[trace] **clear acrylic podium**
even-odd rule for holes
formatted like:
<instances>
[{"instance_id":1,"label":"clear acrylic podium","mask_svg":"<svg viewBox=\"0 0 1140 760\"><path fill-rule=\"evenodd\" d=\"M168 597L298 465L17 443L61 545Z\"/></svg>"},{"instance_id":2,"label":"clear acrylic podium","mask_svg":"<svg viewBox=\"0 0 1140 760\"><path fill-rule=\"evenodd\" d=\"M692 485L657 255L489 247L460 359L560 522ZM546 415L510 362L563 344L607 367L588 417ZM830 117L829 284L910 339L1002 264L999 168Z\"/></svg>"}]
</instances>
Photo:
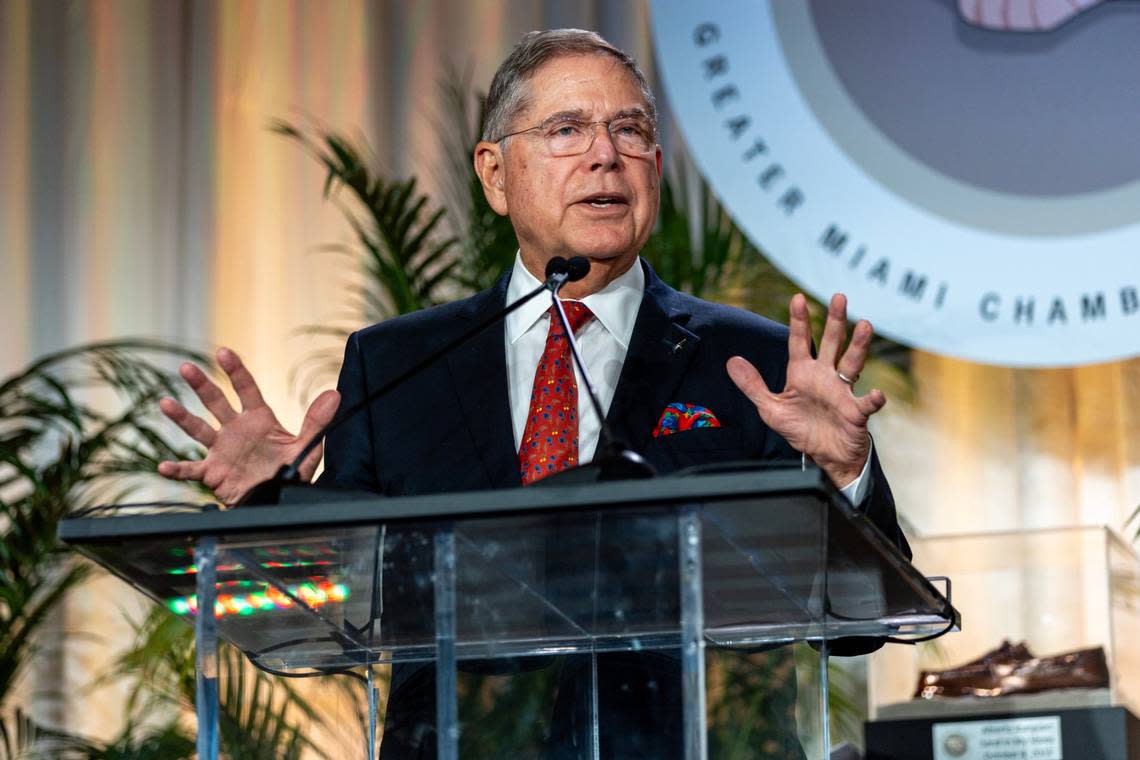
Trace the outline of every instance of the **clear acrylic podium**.
<instances>
[{"instance_id":1,"label":"clear acrylic podium","mask_svg":"<svg viewBox=\"0 0 1140 760\"><path fill-rule=\"evenodd\" d=\"M217 757L217 641L229 641L265 670L287 673L329 673L352 668L370 677L375 667L387 664L406 676L434 679L433 703L422 718L434 732L434 753L442 760L477 754L464 741L479 730L475 717L461 714L459 697L469 677L559 669L564 693L567 674L574 671L583 719L561 719L563 697L551 696L547 733L572 734L573 757L619 756L613 741L636 741L637 726L608 726L617 705L647 698L612 675L610 662L651 662L650 689L677 696L660 700L661 725L677 730L676 757L705 758L721 752L715 735L710 747L710 659L719 652L736 653L738 666L757 652L780 652L796 642L810 643L819 677L799 685L799 700L816 703L803 750L808 759L828 756L827 660L837 638L922 635L958 625L958 614L945 598L817 471L794 469L394 498L357 499L300 491L292 504L235 510L72 519L61 524L60 538L197 626L199 757ZM385 716L371 702L372 739L359 756L373 757ZM718 694L743 682L716 670ZM541 749L503 749L500 756L542 755ZM388 710L405 696L393 685Z\"/></svg>"}]
</instances>

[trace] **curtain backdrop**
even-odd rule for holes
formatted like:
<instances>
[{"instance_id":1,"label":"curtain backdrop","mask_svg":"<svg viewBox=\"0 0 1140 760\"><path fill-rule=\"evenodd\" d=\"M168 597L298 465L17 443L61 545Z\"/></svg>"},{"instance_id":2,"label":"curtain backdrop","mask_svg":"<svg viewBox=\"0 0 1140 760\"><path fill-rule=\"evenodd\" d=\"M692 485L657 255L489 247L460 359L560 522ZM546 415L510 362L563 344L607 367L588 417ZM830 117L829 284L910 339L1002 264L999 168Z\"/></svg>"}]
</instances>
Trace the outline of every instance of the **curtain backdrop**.
<instances>
[{"instance_id":1,"label":"curtain backdrop","mask_svg":"<svg viewBox=\"0 0 1140 760\"><path fill-rule=\"evenodd\" d=\"M267 131L271 119L311 120L366 139L391 177L415 172L429 192L441 164L436 127L448 113L437 86L449 67L466 68L482 90L514 41L528 29L559 26L591 27L635 55L654 77L646 2L482 0L185 1L117 0L0 0L0 374L7 375L40 354L84 341L121 336L160 336L196 347L232 346L244 356L286 424L297 426L302 408L289 374L310 347L296 330L342 311L332 259L317 246L351 239L341 215L321 197L323 173L294 143ZM1089 523L1120 527L1140 498L1140 360L1067 370L1007 370L916 354L917 396L911 405L891 404L875 423L876 441L905 518L919 531L933 533ZM36 702L39 715L84 732L106 736L118 727L117 700L65 695L83 686L104 665L114 637L128 634L105 614L125 595L117 581L105 580L72 597L28 689L57 692Z\"/></svg>"}]
</instances>

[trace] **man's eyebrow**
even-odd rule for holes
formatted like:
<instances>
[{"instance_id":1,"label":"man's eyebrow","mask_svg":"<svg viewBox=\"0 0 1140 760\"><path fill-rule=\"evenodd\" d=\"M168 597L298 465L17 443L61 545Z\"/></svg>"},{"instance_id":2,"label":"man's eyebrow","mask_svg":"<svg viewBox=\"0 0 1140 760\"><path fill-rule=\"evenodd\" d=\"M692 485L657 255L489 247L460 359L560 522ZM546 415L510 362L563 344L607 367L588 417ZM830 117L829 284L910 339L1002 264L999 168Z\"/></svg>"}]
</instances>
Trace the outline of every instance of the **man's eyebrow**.
<instances>
[{"instance_id":1,"label":"man's eyebrow","mask_svg":"<svg viewBox=\"0 0 1140 760\"><path fill-rule=\"evenodd\" d=\"M584 109L575 109L573 110L566 110L553 113L548 116L543 120L543 124L566 120L588 121L590 117Z\"/></svg>"},{"instance_id":2,"label":"man's eyebrow","mask_svg":"<svg viewBox=\"0 0 1140 760\"><path fill-rule=\"evenodd\" d=\"M543 119L543 124L567 120L587 122L592 120L592 114L583 109L573 109L556 112ZM645 110L639 107L629 107L621 110L612 116L610 120L633 118L649 121L649 117Z\"/></svg>"},{"instance_id":3,"label":"man's eyebrow","mask_svg":"<svg viewBox=\"0 0 1140 760\"><path fill-rule=\"evenodd\" d=\"M614 119L635 118L648 121L649 117L646 111L638 106L621 110L612 117Z\"/></svg>"}]
</instances>

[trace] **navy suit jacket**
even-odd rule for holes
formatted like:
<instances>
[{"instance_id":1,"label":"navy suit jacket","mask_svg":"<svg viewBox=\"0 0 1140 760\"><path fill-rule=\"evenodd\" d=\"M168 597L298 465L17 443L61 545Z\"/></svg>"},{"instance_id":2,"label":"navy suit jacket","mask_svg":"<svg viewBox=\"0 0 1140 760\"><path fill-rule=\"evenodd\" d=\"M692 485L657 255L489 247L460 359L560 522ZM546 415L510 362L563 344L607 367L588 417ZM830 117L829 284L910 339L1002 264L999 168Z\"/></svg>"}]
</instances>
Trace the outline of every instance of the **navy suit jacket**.
<instances>
[{"instance_id":1,"label":"navy suit jacket","mask_svg":"<svg viewBox=\"0 0 1140 760\"><path fill-rule=\"evenodd\" d=\"M774 392L785 386L788 328L750 312L697 299L668 287L643 260L646 275L645 290L630 344L607 419L614 432L664 474L689 466L737 460L799 461L800 455L762 422L753 405L729 379L724 363L739 354L754 364ZM395 495L518 487L520 476L508 397L504 326L490 327L329 435L322 484ZM354 333L349 339L338 386L344 409L473 325L504 306L509 273L489 289L467 299L395 318ZM875 457L869 472L872 486L861 509L895 544L910 552L899 528L890 490ZM651 434L663 410L671 401L699 405L713 411L722 427L697 429L655 438Z\"/></svg>"},{"instance_id":2,"label":"navy suit jacket","mask_svg":"<svg viewBox=\"0 0 1140 760\"><path fill-rule=\"evenodd\" d=\"M730 357L741 354L759 369L770 389L779 390L785 385L788 328L754 314L691 297L668 287L643 260L646 277L644 295L607 420L614 432L664 474L689 466L739 460L800 461L800 455L762 422L754 406L731 381L724 366ZM504 328L501 323L486 330L328 435L323 484L396 496L520 486L520 474L509 405ZM679 754L680 676L675 658L644 652L637 655L613 653L599 660L599 700L608 718L602 734L603 755L610 757L665 757ZM350 336L338 385L345 408L504 306L509 273L487 290L461 301L394 318ZM393 669L382 758L434 758L434 678L431 667L411 665ZM569 664L562 677L546 757L578 758L573 736L588 713L584 674ZM897 522L889 487L873 457L870 493L861 508L881 530L910 554ZM656 438L651 434L667 404L674 402L700 405L714 412L721 427L696 429ZM416 602L403 588L401 610L414 617L432 614L430 597ZM801 758L793 723L787 727L789 758ZM878 643L854 642L850 655L872 650ZM654 684L676 685L669 691Z\"/></svg>"}]
</instances>

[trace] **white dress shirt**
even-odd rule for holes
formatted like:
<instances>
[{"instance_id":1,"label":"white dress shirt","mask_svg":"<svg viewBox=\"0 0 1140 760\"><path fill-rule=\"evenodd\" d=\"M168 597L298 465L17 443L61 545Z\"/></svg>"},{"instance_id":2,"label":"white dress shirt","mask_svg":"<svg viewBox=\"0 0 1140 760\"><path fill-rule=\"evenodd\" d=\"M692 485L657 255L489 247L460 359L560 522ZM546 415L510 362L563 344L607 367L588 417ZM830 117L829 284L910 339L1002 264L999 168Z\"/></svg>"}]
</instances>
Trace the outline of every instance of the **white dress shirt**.
<instances>
[{"instance_id":1,"label":"white dress shirt","mask_svg":"<svg viewBox=\"0 0 1140 760\"><path fill-rule=\"evenodd\" d=\"M640 264L631 267L601 290L582 299L595 317L584 324L576 334L580 352L593 380L603 409L608 410L616 389L644 291L644 273ZM520 445L528 415L535 372L545 346L549 329L551 300L548 295L537 297L506 317L506 352L510 402L516 451ZM600 435L600 422L588 397L576 363L574 369L578 386L579 462L592 461ZM523 265L517 255L507 292L507 304L542 284Z\"/></svg>"},{"instance_id":2,"label":"white dress shirt","mask_svg":"<svg viewBox=\"0 0 1140 760\"><path fill-rule=\"evenodd\" d=\"M636 263L600 291L581 299L595 317L584 324L576 334L580 352L594 383L602 408L607 412L614 396L644 292L645 280L643 268ZM550 321L550 299L540 295L507 316L505 323L506 359L515 448L520 446L528 415L535 371L545 347ZM578 384L579 462L586 463L592 460L600 437L600 422L588 397L579 369L575 364L575 378ZM517 254L506 295L506 303L512 303L541 284L524 266ZM869 486L868 473L870 456L859 476L840 490L855 505L864 499Z\"/></svg>"}]
</instances>

